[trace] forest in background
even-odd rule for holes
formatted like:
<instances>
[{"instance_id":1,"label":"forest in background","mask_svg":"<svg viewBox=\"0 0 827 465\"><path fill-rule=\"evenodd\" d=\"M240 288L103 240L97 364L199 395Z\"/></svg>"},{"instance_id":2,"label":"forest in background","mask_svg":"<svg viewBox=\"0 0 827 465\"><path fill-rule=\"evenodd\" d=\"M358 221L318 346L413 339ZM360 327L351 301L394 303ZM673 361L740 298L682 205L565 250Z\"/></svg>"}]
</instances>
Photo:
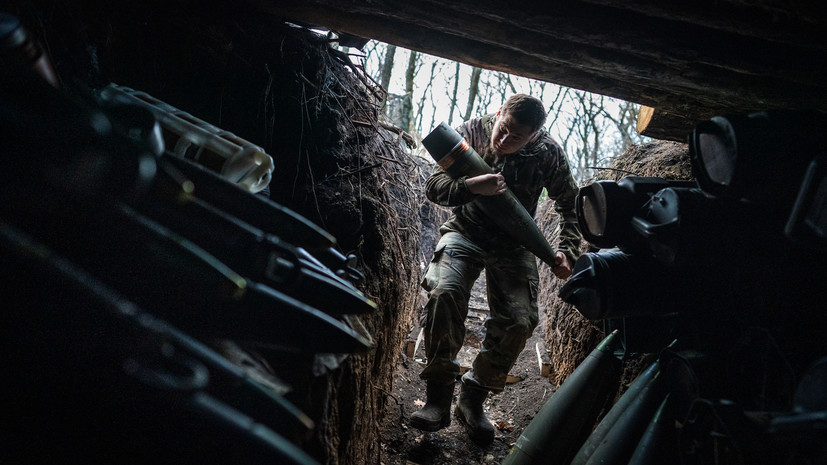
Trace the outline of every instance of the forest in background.
<instances>
[{"instance_id":1,"label":"forest in background","mask_svg":"<svg viewBox=\"0 0 827 465\"><path fill-rule=\"evenodd\" d=\"M612 159L625 151L630 146L652 140L636 132L636 121L639 105L634 103L555 84L470 66L457 62L371 40L360 49L340 46L340 50L350 54L352 60L364 68L365 72L388 92L384 112L389 121L420 140L442 121L454 126L462 121L496 111L507 97L516 93L526 93L537 96L546 104L548 115L545 127L566 150L576 181L582 185L595 178L599 168L606 168Z\"/></svg>"}]
</instances>

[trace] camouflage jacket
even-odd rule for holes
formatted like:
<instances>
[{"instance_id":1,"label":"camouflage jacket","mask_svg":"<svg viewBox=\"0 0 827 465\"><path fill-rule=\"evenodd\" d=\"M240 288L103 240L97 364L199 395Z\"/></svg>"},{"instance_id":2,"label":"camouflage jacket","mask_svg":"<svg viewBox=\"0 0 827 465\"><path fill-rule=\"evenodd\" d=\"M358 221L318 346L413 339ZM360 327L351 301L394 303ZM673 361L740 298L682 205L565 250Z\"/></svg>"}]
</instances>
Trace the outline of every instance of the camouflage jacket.
<instances>
[{"instance_id":1,"label":"camouflage jacket","mask_svg":"<svg viewBox=\"0 0 827 465\"><path fill-rule=\"evenodd\" d=\"M579 255L581 237L577 224L575 209L575 200L578 190L562 147L543 129L539 136L516 153L498 156L490 149L490 139L496 115L492 114L464 122L456 129L494 170L502 173L508 186L531 216L535 215L542 190L546 187L549 197L555 202L554 207L560 218L560 223L556 232L558 240L557 249L566 254L573 264ZM519 247L515 240L491 222L472 200L477 196L466 188L465 176L453 179L437 165L426 183L426 192L428 199L437 204L453 208L453 215L440 228L441 232L454 231L461 233L479 245L490 250L505 250Z\"/></svg>"}]
</instances>

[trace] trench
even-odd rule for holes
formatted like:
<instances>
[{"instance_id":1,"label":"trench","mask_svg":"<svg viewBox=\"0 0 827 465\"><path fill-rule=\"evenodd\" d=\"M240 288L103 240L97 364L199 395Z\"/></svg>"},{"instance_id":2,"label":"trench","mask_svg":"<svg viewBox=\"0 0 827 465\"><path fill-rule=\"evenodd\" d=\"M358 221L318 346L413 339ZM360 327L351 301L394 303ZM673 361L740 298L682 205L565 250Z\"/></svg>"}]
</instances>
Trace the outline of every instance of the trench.
<instances>
[{"instance_id":1,"label":"trench","mask_svg":"<svg viewBox=\"0 0 827 465\"><path fill-rule=\"evenodd\" d=\"M24 373L11 388L30 401L7 406L15 413L24 405L37 405L17 433L17 452L59 462L85 456L115 461L123 452L168 463L196 455L252 464L277 448L329 465L379 463L390 455L382 441L382 423L396 415L397 402L414 402L419 396L394 396L396 366L418 368L405 352L409 335L421 313L420 264L431 256L441 216L426 206L421 187L430 168L396 129L379 121L383 91L369 81L348 57L330 48L325 36L243 11L209 7L195 12L177 4L113 5L91 0L71 7L47 2L22 2L11 11L45 48L59 79L56 86L27 74L3 74L4 103L12 102L20 112L4 121L4 136L17 163L5 172L3 223L4 253L17 267L4 266L5 290L16 311L9 317L14 338L5 339L16 370ZM177 163L169 153L153 152L146 114L162 119L175 111L201 128L217 128L258 146L273 159L272 180L264 191L242 195L203 173L207 165ZM287 298L236 272L265 266L251 250L264 244L280 250L271 263L286 269L316 270L316 281L281 288ZM506 412L524 413L520 420L497 414L511 440L530 415L523 410L527 397L541 402L554 386L534 372L544 394L499 397ZM180 395L159 396L143 373L168 380L185 366L200 382ZM229 426L255 420L289 443L272 440L256 443L249 458L232 441L250 441L249 429ZM124 110L124 101L112 100L111 84L158 102L162 112ZM339 279L338 294L349 299L343 309L319 301L313 286ZM190 432L200 416L229 418L198 439ZM50 446L32 450L28 437L48 423ZM232 299L243 295L259 313L237 315ZM112 133L99 133L89 114L100 114L114 124ZM301 304L313 300L328 316L309 317ZM208 255L180 250L181 238L196 242ZM155 372L130 360L154 360L170 371ZM541 326L535 333L535 352L549 331ZM549 376L565 377L566 363L559 362ZM496 461L495 454L480 450L468 455ZM470 318L477 325L485 318L482 306ZM218 281L207 281L196 270L209 270ZM229 294L211 298L213 291L235 287ZM452 430L451 441L465 443L460 431ZM499 440L499 454L506 453L510 440ZM156 177L139 168L155 164ZM41 295L31 278L51 291ZM277 299L279 312L264 311ZM528 377L512 385L526 389ZM166 133L166 152L175 147ZM229 205L236 198L249 209ZM215 307L218 297L232 300ZM63 387L51 396L51 385Z\"/></svg>"},{"instance_id":2,"label":"trench","mask_svg":"<svg viewBox=\"0 0 827 465\"><path fill-rule=\"evenodd\" d=\"M541 322L512 374L519 379L485 404L498 427L496 443L489 449L471 447L456 422L444 431L425 435L406 427L405 421L424 398L417 350L407 353L424 302L419 287L423 266L432 254L441 214L429 208L421 189L430 167L398 129L380 117L385 94L347 56L331 48L325 35L259 15L210 5L196 11L158 1L121 5L89 0L71 5L42 1L15 2L11 11L44 43L59 77L59 88L3 67L2 100L8 111L0 127L10 160L3 173L0 231L4 296L11 310L4 314L4 347L13 375L3 407L15 419L9 454L58 463L83 460L177 463L198 460L250 464L296 459L295 463L353 464L500 463L541 406L604 336L602 326L589 321L556 296L560 283L541 265ZM209 181L181 182L183 172L161 154L146 158L141 115L102 101L100 93L110 82L144 92L203 121L258 145L273 158L273 177L266 192L243 194L244 203L257 202L242 227L210 209L238 195L224 194L206 200L224 184ZM682 179L690 177L685 144L660 143L629 150L618 170ZM296 281L279 297L226 265L231 261L238 270L256 263L260 270L302 270L317 287ZM538 209L537 221L550 241L556 220L548 202ZM480 337L485 311L481 303L469 317L469 344ZM215 247L211 258L181 249L181 237ZM720 288L725 300L759 304L760 297ZM265 243L281 252L266 266L252 250ZM315 294L331 282L348 304ZM153 164L166 167L164 183L140 168ZM113 123L111 132L101 132L96 114ZM749 269L758 283L766 264ZM641 369L631 364L624 380L630 381ZM780 318L790 333L801 329ZM818 338L801 338L818 349ZM261 239L265 230L281 239ZM376 304L362 309L352 300ZM306 310L315 304L326 316ZM155 226L139 217L152 214ZM296 222L309 229L284 228ZM806 355L808 346L794 346Z\"/></svg>"},{"instance_id":3,"label":"trench","mask_svg":"<svg viewBox=\"0 0 827 465\"><path fill-rule=\"evenodd\" d=\"M425 399L424 382L417 377L427 360L421 342L421 327L415 323L408 336L404 352L394 371L394 381L390 404L382 424L381 436L383 464L500 464L521 433L557 388L549 379L550 361L544 338L546 322L544 316L509 373L504 392L488 398L483 405L486 415L495 427L495 440L490 446L480 447L472 443L458 420L454 418L448 427L437 432L425 433L407 426L408 417L423 405ZM473 286L466 327L466 338L458 356L462 373L472 365L485 333L484 322L489 312L485 295L485 280L483 275ZM455 408L459 387L458 382L452 407Z\"/></svg>"}]
</instances>

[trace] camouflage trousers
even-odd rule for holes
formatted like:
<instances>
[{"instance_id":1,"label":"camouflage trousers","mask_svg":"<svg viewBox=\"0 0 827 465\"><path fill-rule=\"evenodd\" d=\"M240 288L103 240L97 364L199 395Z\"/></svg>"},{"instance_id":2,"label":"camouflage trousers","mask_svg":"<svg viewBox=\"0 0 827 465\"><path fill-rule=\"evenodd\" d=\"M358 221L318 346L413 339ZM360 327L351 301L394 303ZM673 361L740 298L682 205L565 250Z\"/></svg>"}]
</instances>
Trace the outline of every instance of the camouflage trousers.
<instances>
[{"instance_id":1,"label":"camouflage trousers","mask_svg":"<svg viewBox=\"0 0 827 465\"><path fill-rule=\"evenodd\" d=\"M465 333L465 321L472 287L484 268L486 272L487 293L490 315L485 322L486 333L480 352L473 363L472 369L463 376L462 382L496 392L503 391L507 375L538 323L537 293L539 280L535 256L524 249L491 252L483 249L456 232L446 232L441 238L435 250L434 256L425 273L422 286L429 294L424 325L424 346L428 362L419 377L448 385L459 375L460 367L456 357L463 344Z\"/></svg>"}]
</instances>

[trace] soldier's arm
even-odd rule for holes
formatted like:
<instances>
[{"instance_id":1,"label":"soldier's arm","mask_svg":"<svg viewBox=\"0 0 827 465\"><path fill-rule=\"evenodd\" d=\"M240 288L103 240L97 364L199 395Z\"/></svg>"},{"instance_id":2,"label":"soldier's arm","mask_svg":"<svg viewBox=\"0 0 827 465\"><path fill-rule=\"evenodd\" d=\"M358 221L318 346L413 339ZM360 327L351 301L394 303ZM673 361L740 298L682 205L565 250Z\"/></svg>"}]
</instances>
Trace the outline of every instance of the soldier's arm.
<instances>
[{"instance_id":1,"label":"soldier's arm","mask_svg":"<svg viewBox=\"0 0 827 465\"><path fill-rule=\"evenodd\" d=\"M561 150L561 161L546 187L549 197L555 202L554 207L559 217L559 223L557 231L558 243L558 249L568 257L572 264L576 261L580 254L581 235L579 230L575 208L575 200L579 191L565 156Z\"/></svg>"},{"instance_id":2,"label":"soldier's arm","mask_svg":"<svg viewBox=\"0 0 827 465\"><path fill-rule=\"evenodd\" d=\"M502 194L507 188L504 178L501 174L484 174L472 177L463 176L456 179L451 178L444 170L437 165L426 183L426 194L429 200L440 205L451 207L461 205L470 201L477 195L484 195L488 196ZM471 132L473 125L468 122L463 122L454 129L470 144L473 139ZM476 139L482 137L479 133Z\"/></svg>"},{"instance_id":3,"label":"soldier's arm","mask_svg":"<svg viewBox=\"0 0 827 465\"><path fill-rule=\"evenodd\" d=\"M471 193L466 184L467 175L456 179L451 178L444 170L437 165L431 175L426 182L426 195L429 200L439 205L450 207L457 206L471 201L476 195Z\"/></svg>"}]
</instances>

